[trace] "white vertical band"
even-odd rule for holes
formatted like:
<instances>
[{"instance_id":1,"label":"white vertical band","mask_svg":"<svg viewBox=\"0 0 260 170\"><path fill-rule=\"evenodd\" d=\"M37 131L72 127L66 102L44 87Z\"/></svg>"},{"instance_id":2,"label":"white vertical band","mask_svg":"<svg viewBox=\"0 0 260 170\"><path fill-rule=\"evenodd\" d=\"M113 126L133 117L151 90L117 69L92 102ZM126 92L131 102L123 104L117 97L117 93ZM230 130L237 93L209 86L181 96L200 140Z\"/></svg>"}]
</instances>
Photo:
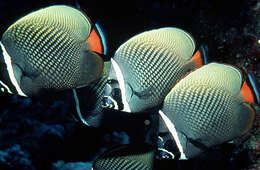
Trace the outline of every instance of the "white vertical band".
<instances>
[{"instance_id":1,"label":"white vertical band","mask_svg":"<svg viewBox=\"0 0 260 170\"><path fill-rule=\"evenodd\" d=\"M76 105L76 109L79 117L82 122L86 125L88 126L90 125L86 122L81 113L79 101L76 90L74 89L72 89L73 92Z\"/></svg>"},{"instance_id":2,"label":"white vertical band","mask_svg":"<svg viewBox=\"0 0 260 170\"><path fill-rule=\"evenodd\" d=\"M181 144L176 130L174 125L168 117L160 110L159 109L159 113L165 123L167 127L174 139L179 150L181 154L180 158L181 160L185 160L187 159L185 153L183 152L183 148Z\"/></svg>"},{"instance_id":3,"label":"white vertical band","mask_svg":"<svg viewBox=\"0 0 260 170\"><path fill-rule=\"evenodd\" d=\"M3 51L4 60L6 65L7 65L7 69L10 79L12 83L15 87L19 95L27 97L28 96L24 94L19 85L16 79L14 74L12 65L11 60L11 58L7 52L3 44L0 41L0 45Z\"/></svg>"},{"instance_id":4,"label":"white vertical band","mask_svg":"<svg viewBox=\"0 0 260 170\"><path fill-rule=\"evenodd\" d=\"M0 84L5 88L6 88L8 93L13 94L7 85L5 84L0 80Z\"/></svg>"},{"instance_id":5,"label":"white vertical band","mask_svg":"<svg viewBox=\"0 0 260 170\"><path fill-rule=\"evenodd\" d=\"M111 57L111 62L116 74L116 76L118 80L120 89L121 89L122 103L123 101L124 109L121 111L130 112L131 112L129 105L126 99L126 92L124 78L119 66L118 65L114 59L112 58Z\"/></svg>"},{"instance_id":6,"label":"white vertical band","mask_svg":"<svg viewBox=\"0 0 260 170\"><path fill-rule=\"evenodd\" d=\"M172 156L172 159L176 158L175 157L173 153L168 151L169 150L167 150L163 148L158 148L158 150L165 152Z\"/></svg>"}]
</instances>

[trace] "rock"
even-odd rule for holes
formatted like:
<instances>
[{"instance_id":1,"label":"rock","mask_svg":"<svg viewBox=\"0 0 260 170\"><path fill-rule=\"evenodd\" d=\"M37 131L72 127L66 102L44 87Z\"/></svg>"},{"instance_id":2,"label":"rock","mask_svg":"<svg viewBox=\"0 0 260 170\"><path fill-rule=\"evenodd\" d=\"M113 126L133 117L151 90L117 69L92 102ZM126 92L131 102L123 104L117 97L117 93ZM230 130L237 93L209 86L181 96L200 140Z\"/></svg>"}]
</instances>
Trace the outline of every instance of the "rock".
<instances>
[{"instance_id":1,"label":"rock","mask_svg":"<svg viewBox=\"0 0 260 170\"><path fill-rule=\"evenodd\" d=\"M36 170L31 161L29 153L26 152L22 150L20 145L16 144L9 148L0 152L0 165L1 169L9 169L30 170Z\"/></svg>"}]
</instances>

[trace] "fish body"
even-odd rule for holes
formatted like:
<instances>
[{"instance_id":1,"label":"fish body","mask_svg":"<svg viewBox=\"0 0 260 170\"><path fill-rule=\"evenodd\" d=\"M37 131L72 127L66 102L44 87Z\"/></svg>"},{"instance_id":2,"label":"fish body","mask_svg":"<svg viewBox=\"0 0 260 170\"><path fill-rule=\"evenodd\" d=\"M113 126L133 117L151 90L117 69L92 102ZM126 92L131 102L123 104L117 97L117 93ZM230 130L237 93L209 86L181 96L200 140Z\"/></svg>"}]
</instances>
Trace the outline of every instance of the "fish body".
<instances>
[{"instance_id":1,"label":"fish body","mask_svg":"<svg viewBox=\"0 0 260 170\"><path fill-rule=\"evenodd\" d=\"M165 132L165 128L167 128L176 144L181 155L179 159L187 159L192 158L207 150L211 147L232 140L245 134L249 131L253 124L255 116L255 111L248 101L253 102L256 100L249 100L255 91L252 89L248 90L247 87L251 83L246 81L241 71L235 67L230 65L215 63L211 63L202 67L191 73L177 83L165 98L162 108L159 112L161 118L159 131L160 133ZM247 90L245 94L245 89Z\"/></svg>"},{"instance_id":2,"label":"fish body","mask_svg":"<svg viewBox=\"0 0 260 170\"><path fill-rule=\"evenodd\" d=\"M110 68L110 64L112 64L108 61L104 62L104 66L102 75L100 77L97 81L90 84L86 86L81 88L77 88L73 89L74 103L74 112L76 116L77 119L83 123L88 126L97 127L99 126L103 117L104 108L102 106L102 98L103 100L105 86L107 82L108 73Z\"/></svg>"},{"instance_id":3,"label":"fish body","mask_svg":"<svg viewBox=\"0 0 260 170\"><path fill-rule=\"evenodd\" d=\"M199 68L203 63L203 54L199 51L195 52L195 43L192 37L182 29L167 27L165 28L155 29L138 34L128 40L119 47L111 60L111 67L104 96L104 107L112 108L118 110L126 112L141 112L159 106L162 102L164 98L177 81L187 73L194 69Z\"/></svg>"},{"instance_id":4,"label":"fish body","mask_svg":"<svg viewBox=\"0 0 260 170\"><path fill-rule=\"evenodd\" d=\"M103 53L105 48L105 43L97 27L93 25L88 17L81 11L72 7L61 5L55 5L32 12L21 18L9 27L4 33L0 42L1 48L0 52L1 75L0 79L1 89L10 93L17 94L24 96L35 96L47 90L61 90L84 86L98 79L102 73L103 65L103 59L96 53Z\"/></svg>"},{"instance_id":5,"label":"fish body","mask_svg":"<svg viewBox=\"0 0 260 170\"><path fill-rule=\"evenodd\" d=\"M110 170L114 169L127 170L131 169L140 170L149 170L153 169L154 153L155 153L153 149L148 146L144 145L145 146L141 146L121 145L123 146L118 146L108 150L98 157L95 161L92 168L94 170Z\"/></svg>"}]
</instances>

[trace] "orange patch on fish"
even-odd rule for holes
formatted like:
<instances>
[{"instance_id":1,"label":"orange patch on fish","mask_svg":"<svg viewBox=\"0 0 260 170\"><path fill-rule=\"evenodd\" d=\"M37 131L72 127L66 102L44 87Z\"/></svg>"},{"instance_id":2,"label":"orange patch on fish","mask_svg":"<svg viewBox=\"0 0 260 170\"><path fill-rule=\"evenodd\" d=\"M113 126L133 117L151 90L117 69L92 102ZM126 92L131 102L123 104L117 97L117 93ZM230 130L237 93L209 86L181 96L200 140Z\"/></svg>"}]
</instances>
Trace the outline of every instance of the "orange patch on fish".
<instances>
[{"instance_id":1,"label":"orange patch on fish","mask_svg":"<svg viewBox=\"0 0 260 170\"><path fill-rule=\"evenodd\" d=\"M193 56L191 60L195 63L195 69L196 69L202 66L203 64L202 58L202 54L201 54L200 50L197 50L197 51Z\"/></svg>"},{"instance_id":2,"label":"orange patch on fish","mask_svg":"<svg viewBox=\"0 0 260 170\"><path fill-rule=\"evenodd\" d=\"M253 93L250 88L246 82L245 80L243 84L243 85L240 91L240 93L244 100L244 102L254 103L255 101L254 102L254 97Z\"/></svg>"},{"instance_id":3,"label":"orange patch on fish","mask_svg":"<svg viewBox=\"0 0 260 170\"><path fill-rule=\"evenodd\" d=\"M90 50L91 50L98 53L102 54L103 52L103 48L101 39L99 34L95 28L91 31L91 32L87 40L88 45Z\"/></svg>"}]
</instances>

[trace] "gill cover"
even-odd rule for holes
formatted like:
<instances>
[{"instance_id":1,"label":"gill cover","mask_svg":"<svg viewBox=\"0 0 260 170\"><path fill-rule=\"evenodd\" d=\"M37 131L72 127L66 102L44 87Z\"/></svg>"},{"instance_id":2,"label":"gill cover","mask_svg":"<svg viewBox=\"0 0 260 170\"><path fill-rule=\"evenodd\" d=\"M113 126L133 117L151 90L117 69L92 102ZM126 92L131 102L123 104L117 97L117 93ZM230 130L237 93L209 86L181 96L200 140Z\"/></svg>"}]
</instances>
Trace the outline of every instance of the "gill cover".
<instances>
[{"instance_id":1,"label":"gill cover","mask_svg":"<svg viewBox=\"0 0 260 170\"><path fill-rule=\"evenodd\" d=\"M237 68L224 64L212 63L202 67L191 73L175 85L165 99L163 105L162 109L159 113L162 119L160 123L165 125L168 129L172 136L172 138L176 143L181 154L180 158L185 159L194 157L205 151L211 147L232 140L245 134L251 129L255 115L254 109L248 104L244 100L240 93L243 82L243 77Z\"/></svg>"},{"instance_id":2,"label":"gill cover","mask_svg":"<svg viewBox=\"0 0 260 170\"><path fill-rule=\"evenodd\" d=\"M197 53L197 58L192 57L195 51L195 44L193 39L186 31L176 28L166 27L141 33L131 38L120 46L115 53L114 57L111 60L111 67L108 79L108 83L105 90L104 101L104 106L127 112L139 112L156 107L161 104L164 98L175 83L180 78L190 71L201 66L202 62L196 62L202 55L201 53Z\"/></svg>"}]
</instances>

